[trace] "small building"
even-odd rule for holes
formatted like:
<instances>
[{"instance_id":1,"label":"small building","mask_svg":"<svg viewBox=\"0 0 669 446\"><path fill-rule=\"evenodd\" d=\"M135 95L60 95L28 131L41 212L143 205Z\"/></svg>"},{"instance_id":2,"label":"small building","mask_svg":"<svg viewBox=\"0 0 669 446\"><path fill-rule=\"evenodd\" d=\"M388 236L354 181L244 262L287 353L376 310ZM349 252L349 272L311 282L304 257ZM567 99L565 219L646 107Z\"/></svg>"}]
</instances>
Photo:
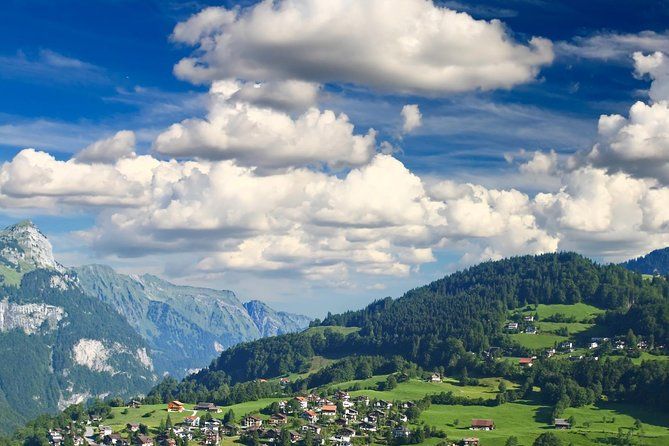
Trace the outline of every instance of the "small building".
<instances>
[{"instance_id":1,"label":"small building","mask_svg":"<svg viewBox=\"0 0 669 446\"><path fill-rule=\"evenodd\" d=\"M184 404L177 400L175 400L168 403L167 408L168 412L183 412L185 408L184 409Z\"/></svg>"},{"instance_id":2,"label":"small building","mask_svg":"<svg viewBox=\"0 0 669 446\"><path fill-rule=\"evenodd\" d=\"M141 434L136 437L135 443L139 446L154 446L154 440L150 437Z\"/></svg>"},{"instance_id":3,"label":"small building","mask_svg":"<svg viewBox=\"0 0 669 446\"><path fill-rule=\"evenodd\" d=\"M519 365L522 367L532 367L533 363L533 358L529 357L524 357L526 358L519 358Z\"/></svg>"},{"instance_id":4,"label":"small building","mask_svg":"<svg viewBox=\"0 0 669 446\"><path fill-rule=\"evenodd\" d=\"M101 425L98 427L100 435L105 436L111 435L113 432L112 428L109 426Z\"/></svg>"},{"instance_id":5,"label":"small building","mask_svg":"<svg viewBox=\"0 0 669 446\"><path fill-rule=\"evenodd\" d=\"M205 402L200 402L195 406L195 410L205 411L215 413L219 413L222 411L221 410L218 406L213 403Z\"/></svg>"},{"instance_id":6,"label":"small building","mask_svg":"<svg viewBox=\"0 0 669 446\"><path fill-rule=\"evenodd\" d=\"M358 404L366 406L368 406L370 401L369 397L365 395L360 395L354 399L355 403Z\"/></svg>"},{"instance_id":7,"label":"small building","mask_svg":"<svg viewBox=\"0 0 669 446\"><path fill-rule=\"evenodd\" d=\"M270 424L274 425L278 425L287 424L288 420L287 416L284 414L280 413L276 413L272 415L271 414L269 421Z\"/></svg>"},{"instance_id":8,"label":"small building","mask_svg":"<svg viewBox=\"0 0 669 446\"><path fill-rule=\"evenodd\" d=\"M135 432L139 431L139 423L135 423L131 422L132 423L127 423L126 428L131 432Z\"/></svg>"},{"instance_id":9,"label":"small building","mask_svg":"<svg viewBox=\"0 0 669 446\"><path fill-rule=\"evenodd\" d=\"M441 375L438 373L434 373L430 376L430 380L428 381L435 382L441 382L442 380Z\"/></svg>"},{"instance_id":10,"label":"small building","mask_svg":"<svg viewBox=\"0 0 669 446\"><path fill-rule=\"evenodd\" d=\"M475 430L485 430L487 431L496 429L493 420L489 419L472 419L470 429Z\"/></svg>"},{"instance_id":11,"label":"small building","mask_svg":"<svg viewBox=\"0 0 669 446\"><path fill-rule=\"evenodd\" d=\"M516 322L510 322L506 325L506 329L509 331L517 331L519 327L519 324Z\"/></svg>"},{"instance_id":12,"label":"small building","mask_svg":"<svg viewBox=\"0 0 669 446\"><path fill-rule=\"evenodd\" d=\"M371 423L367 422L363 422L358 426L361 431L374 432L376 432L377 429L375 425Z\"/></svg>"},{"instance_id":13,"label":"small building","mask_svg":"<svg viewBox=\"0 0 669 446\"><path fill-rule=\"evenodd\" d=\"M555 419L554 421L554 425L555 429L559 429L563 430L570 429L571 425L569 421L565 419Z\"/></svg>"},{"instance_id":14,"label":"small building","mask_svg":"<svg viewBox=\"0 0 669 446\"><path fill-rule=\"evenodd\" d=\"M475 437L467 437L469 438L464 438L461 442L461 446L479 446L480 443L479 438Z\"/></svg>"},{"instance_id":15,"label":"small building","mask_svg":"<svg viewBox=\"0 0 669 446\"><path fill-rule=\"evenodd\" d=\"M599 346L598 342L593 342L595 341L588 343L588 348L592 350L598 348Z\"/></svg>"},{"instance_id":16,"label":"small building","mask_svg":"<svg viewBox=\"0 0 669 446\"><path fill-rule=\"evenodd\" d=\"M299 404L301 409L307 409L308 405L308 401L306 397L300 396L298 396L294 398Z\"/></svg>"},{"instance_id":17,"label":"small building","mask_svg":"<svg viewBox=\"0 0 669 446\"><path fill-rule=\"evenodd\" d=\"M128 404L128 408L132 408L137 409L141 408L141 402L137 400L131 400Z\"/></svg>"},{"instance_id":18,"label":"small building","mask_svg":"<svg viewBox=\"0 0 669 446\"><path fill-rule=\"evenodd\" d=\"M321 427L316 424L310 423L309 424L303 425L301 429L302 429L303 432L311 431L313 434L317 435L321 433Z\"/></svg>"},{"instance_id":19,"label":"small building","mask_svg":"<svg viewBox=\"0 0 669 446\"><path fill-rule=\"evenodd\" d=\"M537 334L538 332L537 328L533 326L529 326L525 329L525 333L528 334Z\"/></svg>"},{"instance_id":20,"label":"small building","mask_svg":"<svg viewBox=\"0 0 669 446\"><path fill-rule=\"evenodd\" d=\"M315 411L311 410L305 410L302 415L302 417L308 421L310 423L316 423L318 420L318 416Z\"/></svg>"},{"instance_id":21,"label":"small building","mask_svg":"<svg viewBox=\"0 0 669 446\"><path fill-rule=\"evenodd\" d=\"M262 426L263 420L257 416L253 415L248 415L242 419L241 424L242 428L247 428L245 429L254 428L258 428Z\"/></svg>"},{"instance_id":22,"label":"small building","mask_svg":"<svg viewBox=\"0 0 669 446\"><path fill-rule=\"evenodd\" d=\"M200 423L200 417L196 415L191 416L184 417L183 424L190 427L198 427Z\"/></svg>"},{"instance_id":23,"label":"small building","mask_svg":"<svg viewBox=\"0 0 669 446\"><path fill-rule=\"evenodd\" d=\"M523 317L523 320L526 322L533 322L534 320L534 315L527 315Z\"/></svg>"},{"instance_id":24,"label":"small building","mask_svg":"<svg viewBox=\"0 0 669 446\"><path fill-rule=\"evenodd\" d=\"M392 430L392 434L393 438L399 439L402 438L407 438L409 437L411 433L409 429L406 426L402 425L398 425Z\"/></svg>"},{"instance_id":25,"label":"small building","mask_svg":"<svg viewBox=\"0 0 669 446\"><path fill-rule=\"evenodd\" d=\"M336 416L337 412L337 406L333 405L324 405L321 409L321 415L329 417Z\"/></svg>"}]
</instances>

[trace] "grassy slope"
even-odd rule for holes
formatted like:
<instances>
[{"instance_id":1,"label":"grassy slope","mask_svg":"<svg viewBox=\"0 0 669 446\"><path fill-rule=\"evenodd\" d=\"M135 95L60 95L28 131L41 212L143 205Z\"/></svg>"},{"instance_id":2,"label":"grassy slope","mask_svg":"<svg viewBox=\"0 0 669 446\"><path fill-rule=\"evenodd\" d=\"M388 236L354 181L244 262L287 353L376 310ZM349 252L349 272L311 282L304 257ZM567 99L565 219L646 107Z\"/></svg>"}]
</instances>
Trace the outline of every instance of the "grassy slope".
<instances>
[{"instance_id":1,"label":"grassy slope","mask_svg":"<svg viewBox=\"0 0 669 446\"><path fill-rule=\"evenodd\" d=\"M563 439L565 444L573 443L575 446L596 444L596 438L613 437L618 433L618 427L628 428L633 426L635 418L639 418L643 424L643 444L654 445L665 445L669 443L669 418L661 414L638 407L616 404L567 409L565 417L575 416L576 427L570 431L556 431L549 426L550 408L530 402L514 402L495 407L473 406L449 406L433 405L421 415L422 421L445 430L450 440L470 436L480 437L483 446L503 446L509 436L519 437L520 444L530 445L537 436L546 431L556 432ZM472 418L489 418L494 420L497 428L493 431L472 431L468 428ZM614 419L614 422L602 423L602 416L609 420ZM582 425L586 422L591 422L588 429ZM454 425L454 420L459 420L459 425Z\"/></svg>"}]
</instances>

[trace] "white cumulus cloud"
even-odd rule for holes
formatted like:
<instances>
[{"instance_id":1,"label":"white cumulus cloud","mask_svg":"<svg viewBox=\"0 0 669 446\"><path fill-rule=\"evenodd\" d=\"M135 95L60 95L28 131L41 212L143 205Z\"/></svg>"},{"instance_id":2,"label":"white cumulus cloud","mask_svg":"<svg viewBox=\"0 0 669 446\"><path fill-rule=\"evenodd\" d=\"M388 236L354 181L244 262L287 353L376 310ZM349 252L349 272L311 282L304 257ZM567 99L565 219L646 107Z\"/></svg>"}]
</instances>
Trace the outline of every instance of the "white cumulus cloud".
<instances>
[{"instance_id":1,"label":"white cumulus cloud","mask_svg":"<svg viewBox=\"0 0 669 446\"><path fill-rule=\"evenodd\" d=\"M178 77L197 83L233 78L259 81L278 80L300 80L322 83L350 83L382 90L433 95L479 89L486 90L511 87L534 80L541 67L553 61L552 43L547 39L532 37L527 44L515 42L499 20L476 20L466 13L458 12L436 5L430 0L377 0L355 1L299 0L265 0L249 8L226 9L222 7L207 8L176 26L172 36L173 40L198 47L194 54L181 60L173 70Z\"/></svg>"},{"instance_id":2,"label":"white cumulus cloud","mask_svg":"<svg viewBox=\"0 0 669 446\"><path fill-rule=\"evenodd\" d=\"M408 133L421 126L422 124L422 115L417 104L408 104L403 107L401 113L403 120L402 130L404 133Z\"/></svg>"}]
</instances>

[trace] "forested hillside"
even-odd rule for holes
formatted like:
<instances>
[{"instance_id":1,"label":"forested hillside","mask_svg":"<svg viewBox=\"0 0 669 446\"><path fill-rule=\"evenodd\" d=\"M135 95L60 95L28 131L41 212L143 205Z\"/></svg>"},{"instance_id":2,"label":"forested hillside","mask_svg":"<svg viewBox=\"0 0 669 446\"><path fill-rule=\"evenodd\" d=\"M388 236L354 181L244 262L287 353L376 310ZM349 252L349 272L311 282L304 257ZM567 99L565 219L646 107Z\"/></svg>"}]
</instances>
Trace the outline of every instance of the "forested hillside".
<instances>
[{"instance_id":1,"label":"forested hillside","mask_svg":"<svg viewBox=\"0 0 669 446\"><path fill-rule=\"evenodd\" d=\"M83 293L71 277L50 270L38 269L23 275L20 287L5 286L0 289L0 389L0 430L6 432L38 414L62 409L68 405L111 392L126 396L146 391L156 380L146 345L124 319L104 303Z\"/></svg>"},{"instance_id":2,"label":"forested hillside","mask_svg":"<svg viewBox=\"0 0 669 446\"><path fill-rule=\"evenodd\" d=\"M661 249L655 250L644 256L629 260L621 264L621 266L633 271L645 274L654 275L669 275L669 247Z\"/></svg>"},{"instance_id":3,"label":"forested hillside","mask_svg":"<svg viewBox=\"0 0 669 446\"><path fill-rule=\"evenodd\" d=\"M612 334L624 334L630 329L639 334L654 337L657 342L667 343L669 320L669 284L663 279L646 280L640 275L615 265L602 266L572 252L536 256L527 256L483 263L408 292L399 299L387 299L373 303L364 309L326 317L319 325L360 327L359 331L345 336L335 331L315 334L310 332L265 339L240 345L224 352L207 369L188 379L205 382L211 372L223 372L234 383L303 370L314 355L336 356L373 354L398 355L423 367L450 366L463 351L479 353L494 345L505 344L502 329L508 310L529 304L585 302L609 310L600 322L607 324Z\"/></svg>"}]
</instances>

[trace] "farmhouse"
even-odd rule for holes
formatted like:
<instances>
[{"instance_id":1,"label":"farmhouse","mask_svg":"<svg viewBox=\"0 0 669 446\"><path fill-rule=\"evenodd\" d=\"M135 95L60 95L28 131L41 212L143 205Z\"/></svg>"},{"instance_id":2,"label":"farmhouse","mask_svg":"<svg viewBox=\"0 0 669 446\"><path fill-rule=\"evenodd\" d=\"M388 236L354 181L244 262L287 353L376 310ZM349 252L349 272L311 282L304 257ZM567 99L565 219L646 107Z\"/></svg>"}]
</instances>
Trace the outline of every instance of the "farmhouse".
<instances>
[{"instance_id":1,"label":"farmhouse","mask_svg":"<svg viewBox=\"0 0 669 446\"><path fill-rule=\"evenodd\" d=\"M220 413L221 409L219 407L212 403L206 402L200 402L195 406L195 410L200 410L209 412Z\"/></svg>"},{"instance_id":2,"label":"farmhouse","mask_svg":"<svg viewBox=\"0 0 669 446\"><path fill-rule=\"evenodd\" d=\"M565 419L555 419L554 421L554 425L555 429L570 429L571 425L569 421Z\"/></svg>"},{"instance_id":3,"label":"farmhouse","mask_svg":"<svg viewBox=\"0 0 669 446\"><path fill-rule=\"evenodd\" d=\"M495 426L493 420L489 419L472 419L470 429L475 430L486 430L486 431L495 429Z\"/></svg>"},{"instance_id":4,"label":"farmhouse","mask_svg":"<svg viewBox=\"0 0 669 446\"><path fill-rule=\"evenodd\" d=\"M433 373L430 377L430 381L433 382L442 382L441 375L437 373Z\"/></svg>"},{"instance_id":5,"label":"farmhouse","mask_svg":"<svg viewBox=\"0 0 669 446\"><path fill-rule=\"evenodd\" d=\"M169 402L167 408L168 412L181 412L185 409L183 403L177 400L173 401Z\"/></svg>"},{"instance_id":6,"label":"farmhouse","mask_svg":"<svg viewBox=\"0 0 669 446\"><path fill-rule=\"evenodd\" d=\"M480 442L479 443L479 438L475 437L470 437L468 438L464 438L461 443L462 446L479 446Z\"/></svg>"}]
</instances>

